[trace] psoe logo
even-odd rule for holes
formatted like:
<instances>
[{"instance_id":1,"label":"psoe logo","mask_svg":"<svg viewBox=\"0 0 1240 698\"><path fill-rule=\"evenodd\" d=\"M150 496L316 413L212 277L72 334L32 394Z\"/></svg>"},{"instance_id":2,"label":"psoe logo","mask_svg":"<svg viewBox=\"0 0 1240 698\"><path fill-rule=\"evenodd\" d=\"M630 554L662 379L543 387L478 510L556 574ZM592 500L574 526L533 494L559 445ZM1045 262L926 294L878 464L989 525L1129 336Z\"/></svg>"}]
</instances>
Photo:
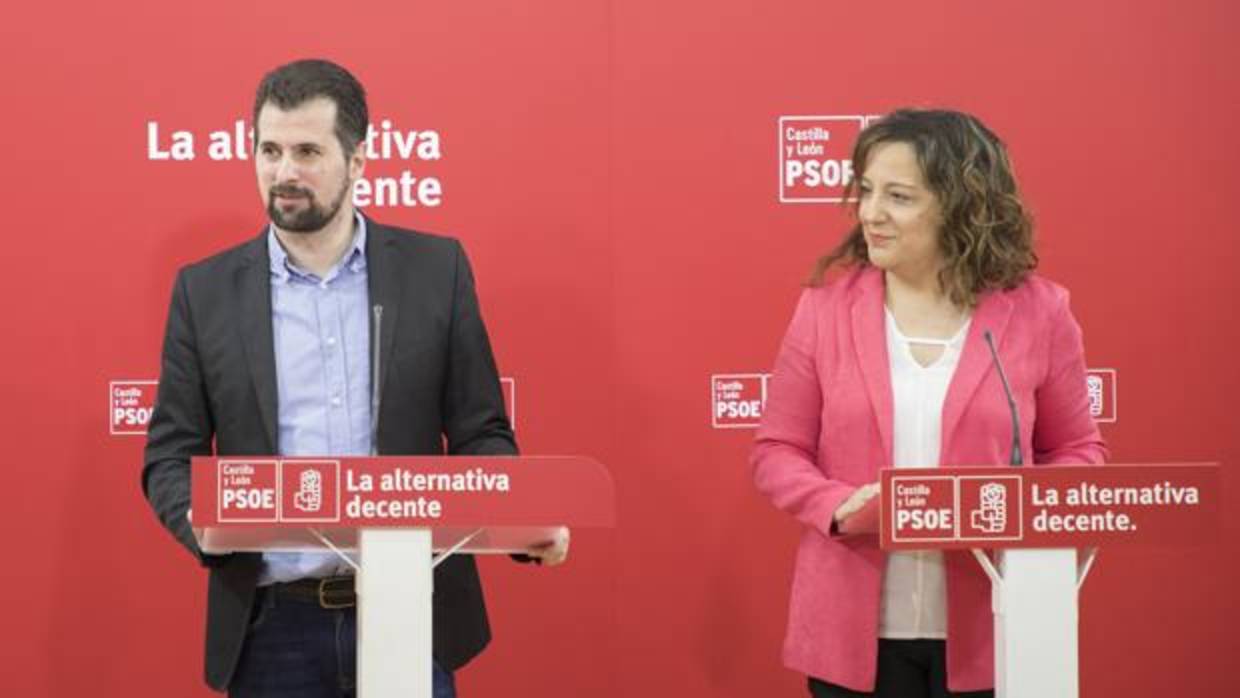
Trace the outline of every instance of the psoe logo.
<instances>
[{"instance_id":1,"label":"psoe logo","mask_svg":"<svg viewBox=\"0 0 1240 698\"><path fill-rule=\"evenodd\" d=\"M340 518L339 495L340 463L335 460L311 460L289 459L280 462L281 507L280 519L284 521L304 521L337 522Z\"/></svg>"},{"instance_id":2,"label":"psoe logo","mask_svg":"<svg viewBox=\"0 0 1240 698\"><path fill-rule=\"evenodd\" d=\"M220 460L217 464L218 492L217 515L220 522L275 522L278 518L278 464L276 460Z\"/></svg>"},{"instance_id":3,"label":"psoe logo","mask_svg":"<svg viewBox=\"0 0 1240 698\"><path fill-rule=\"evenodd\" d=\"M158 380L114 380L109 382L109 434L114 435L145 435L153 410Z\"/></svg>"},{"instance_id":4,"label":"psoe logo","mask_svg":"<svg viewBox=\"0 0 1240 698\"><path fill-rule=\"evenodd\" d=\"M887 499L885 512L893 541L951 541L957 536L958 507L955 481L952 477L936 476L896 476L891 478L891 489L883 494Z\"/></svg>"},{"instance_id":5,"label":"psoe logo","mask_svg":"<svg viewBox=\"0 0 1240 698\"><path fill-rule=\"evenodd\" d=\"M1021 476L994 476L988 477L960 476L958 485L960 512L960 539L965 540L1019 540L1023 537L1022 496L1023 480Z\"/></svg>"},{"instance_id":6,"label":"psoe logo","mask_svg":"<svg viewBox=\"0 0 1240 698\"><path fill-rule=\"evenodd\" d=\"M1108 368L1088 369L1086 381L1091 416L1099 423L1112 423L1117 422L1117 370Z\"/></svg>"},{"instance_id":7,"label":"psoe logo","mask_svg":"<svg viewBox=\"0 0 1240 698\"><path fill-rule=\"evenodd\" d=\"M780 203L838 203L844 201L845 191L855 174L851 157L853 147L860 132L876 116L851 115L807 116L789 115L778 117L779 197Z\"/></svg>"},{"instance_id":8,"label":"psoe logo","mask_svg":"<svg viewBox=\"0 0 1240 698\"><path fill-rule=\"evenodd\" d=\"M737 373L735 374L715 374L711 376L711 405L712 427L718 429L741 428L756 428L760 422L766 399L767 389L770 374L760 373Z\"/></svg>"}]
</instances>

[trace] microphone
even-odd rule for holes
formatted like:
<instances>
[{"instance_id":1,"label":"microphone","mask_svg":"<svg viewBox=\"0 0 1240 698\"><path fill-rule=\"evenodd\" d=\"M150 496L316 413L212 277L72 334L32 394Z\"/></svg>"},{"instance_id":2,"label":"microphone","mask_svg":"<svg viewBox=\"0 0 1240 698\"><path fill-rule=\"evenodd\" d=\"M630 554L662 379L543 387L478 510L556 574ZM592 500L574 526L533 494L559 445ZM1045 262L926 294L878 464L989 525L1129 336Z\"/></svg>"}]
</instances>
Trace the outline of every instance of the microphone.
<instances>
[{"instance_id":1,"label":"microphone","mask_svg":"<svg viewBox=\"0 0 1240 698\"><path fill-rule=\"evenodd\" d=\"M1020 466L1024 464L1021 446L1018 407L1000 359L990 330L984 330L983 335L991 353L993 362L998 372L1010 410L1012 422L1012 444L1009 465L1014 466Z\"/></svg>"},{"instance_id":2,"label":"microphone","mask_svg":"<svg viewBox=\"0 0 1240 698\"><path fill-rule=\"evenodd\" d=\"M376 303L372 308L373 323L372 344L372 364L371 405L371 442L370 451L372 456L378 456L378 431L381 388L380 383L381 373L380 369L381 351L381 326L383 306Z\"/></svg>"}]
</instances>

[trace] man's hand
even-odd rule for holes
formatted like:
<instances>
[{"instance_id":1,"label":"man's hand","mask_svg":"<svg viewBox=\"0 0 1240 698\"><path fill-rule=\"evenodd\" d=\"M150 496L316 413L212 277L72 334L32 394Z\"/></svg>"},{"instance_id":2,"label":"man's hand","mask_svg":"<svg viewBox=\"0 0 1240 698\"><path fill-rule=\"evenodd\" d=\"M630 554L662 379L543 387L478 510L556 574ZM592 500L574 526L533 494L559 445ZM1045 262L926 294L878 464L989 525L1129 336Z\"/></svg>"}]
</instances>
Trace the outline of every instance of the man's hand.
<instances>
[{"instance_id":1,"label":"man's hand","mask_svg":"<svg viewBox=\"0 0 1240 698\"><path fill-rule=\"evenodd\" d=\"M192 508L187 509L186 516L188 522L190 523L192 532L197 541L201 542L203 538L203 529L199 528L193 526L192 515Z\"/></svg>"},{"instance_id":2,"label":"man's hand","mask_svg":"<svg viewBox=\"0 0 1240 698\"><path fill-rule=\"evenodd\" d=\"M564 562L567 558L571 533L567 527L558 527L554 533L553 540L533 546L527 549L527 554L544 566L555 566Z\"/></svg>"}]
</instances>

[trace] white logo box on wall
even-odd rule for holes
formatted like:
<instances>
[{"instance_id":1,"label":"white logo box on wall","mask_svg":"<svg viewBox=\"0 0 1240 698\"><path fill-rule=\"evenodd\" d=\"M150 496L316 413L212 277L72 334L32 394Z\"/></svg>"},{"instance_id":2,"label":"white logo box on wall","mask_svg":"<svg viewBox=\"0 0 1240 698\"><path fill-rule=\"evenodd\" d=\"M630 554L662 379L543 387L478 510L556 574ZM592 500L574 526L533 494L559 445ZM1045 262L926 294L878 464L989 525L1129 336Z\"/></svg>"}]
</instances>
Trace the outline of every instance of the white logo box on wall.
<instances>
[{"instance_id":1,"label":"white logo box on wall","mask_svg":"<svg viewBox=\"0 0 1240 698\"><path fill-rule=\"evenodd\" d=\"M109 382L108 397L108 412L109 434L114 435L145 435L154 405L157 385L157 380L140 379L138 380L114 380Z\"/></svg>"},{"instance_id":2,"label":"white logo box on wall","mask_svg":"<svg viewBox=\"0 0 1240 698\"><path fill-rule=\"evenodd\" d=\"M1089 397L1091 415L1098 423L1113 423L1117 421L1117 370L1112 368L1087 369L1087 389Z\"/></svg>"},{"instance_id":3,"label":"white logo box on wall","mask_svg":"<svg viewBox=\"0 0 1240 698\"><path fill-rule=\"evenodd\" d=\"M146 435L155 402L158 380L142 379L140 380L113 380L109 382L108 406L109 434L116 436ZM509 418L512 428L516 429L516 385L514 377L501 377L500 381Z\"/></svg>"},{"instance_id":4,"label":"white logo box on wall","mask_svg":"<svg viewBox=\"0 0 1240 698\"><path fill-rule=\"evenodd\" d=\"M750 429L758 427L766 402L770 373L734 373L712 374L710 378L711 412L711 427L717 429ZM1117 423L1117 370L1112 368L1087 369L1086 381L1091 413L1097 423Z\"/></svg>"},{"instance_id":5,"label":"white logo box on wall","mask_svg":"<svg viewBox=\"0 0 1240 698\"><path fill-rule=\"evenodd\" d=\"M844 201L845 191L854 175L851 153L857 138L863 128L882 115L785 115L778 118L779 197L780 203L839 203Z\"/></svg>"},{"instance_id":6,"label":"white logo box on wall","mask_svg":"<svg viewBox=\"0 0 1240 698\"><path fill-rule=\"evenodd\" d=\"M756 428L760 422L767 395L767 386L771 373L727 373L711 375L711 425L716 429Z\"/></svg>"}]
</instances>

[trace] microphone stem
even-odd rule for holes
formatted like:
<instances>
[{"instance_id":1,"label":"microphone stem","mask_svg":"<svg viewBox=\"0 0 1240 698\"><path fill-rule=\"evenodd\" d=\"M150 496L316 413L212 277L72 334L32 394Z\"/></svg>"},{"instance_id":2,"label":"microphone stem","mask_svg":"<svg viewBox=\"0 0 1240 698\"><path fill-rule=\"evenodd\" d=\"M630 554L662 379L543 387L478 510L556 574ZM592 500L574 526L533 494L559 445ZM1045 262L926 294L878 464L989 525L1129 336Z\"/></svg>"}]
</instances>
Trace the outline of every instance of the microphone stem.
<instances>
[{"instance_id":1,"label":"microphone stem","mask_svg":"<svg viewBox=\"0 0 1240 698\"><path fill-rule=\"evenodd\" d=\"M381 352L381 327L383 306L375 304L372 309L373 316L372 351L371 409L370 422L371 437L370 452L372 456L379 454L378 445L378 432L381 386L380 382L381 378L380 362Z\"/></svg>"},{"instance_id":2,"label":"microphone stem","mask_svg":"<svg viewBox=\"0 0 1240 698\"><path fill-rule=\"evenodd\" d=\"M1018 407L1001 361L998 354L991 332L987 329L983 334L992 356L993 361L999 375L1011 415L1012 425L1012 445L1010 455L1010 466L1022 466L1024 462L1021 445Z\"/></svg>"}]
</instances>

